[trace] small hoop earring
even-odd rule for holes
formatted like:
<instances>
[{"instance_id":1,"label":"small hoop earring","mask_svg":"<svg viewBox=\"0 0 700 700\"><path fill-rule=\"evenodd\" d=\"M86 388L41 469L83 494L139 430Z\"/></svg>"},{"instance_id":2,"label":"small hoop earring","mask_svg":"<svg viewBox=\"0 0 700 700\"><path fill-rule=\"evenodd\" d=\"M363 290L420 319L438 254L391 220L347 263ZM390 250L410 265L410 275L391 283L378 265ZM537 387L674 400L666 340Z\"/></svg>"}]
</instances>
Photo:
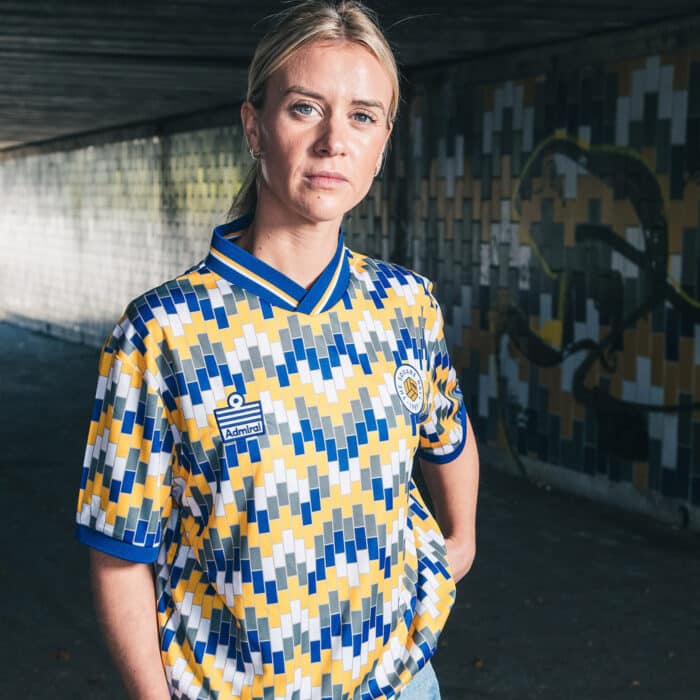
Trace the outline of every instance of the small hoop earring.
<instances>
[{"instance_id":1,"label":"small hoop earring","mask_svg":"<svg viewBox=\"0 0 700 700\"><path fill-rule=\"evenodd\" d=\"M261 151L256 151L251 147L249 147L249 153L252 159L257 161L258 160L259 160L262 154Z\"/></svg>"}]
</instances>

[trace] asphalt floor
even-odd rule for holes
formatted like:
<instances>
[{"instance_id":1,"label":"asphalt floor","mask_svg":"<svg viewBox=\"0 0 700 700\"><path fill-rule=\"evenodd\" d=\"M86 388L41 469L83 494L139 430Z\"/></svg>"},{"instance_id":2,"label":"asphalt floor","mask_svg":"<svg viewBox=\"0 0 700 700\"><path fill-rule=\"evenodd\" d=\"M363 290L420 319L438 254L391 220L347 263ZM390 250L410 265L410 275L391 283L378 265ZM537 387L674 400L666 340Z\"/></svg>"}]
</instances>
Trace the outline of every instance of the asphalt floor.
<instances>
[{"instance_id":1,"label":"asphalt floor","mask_svg":"<svg viewBox=\"0 0 700 700\"><path fill-rule=\"evenodd\" d=\"M699 700L700 692L700 537L563 493L536 486L483 464L479 502L477 559L471 572L459 585L457 600L434 661L441 683L443 700ZM86 549L74 540L74 509L96 374L97 351L0 323L0 511L3 521L0 531L0 663L3 669L0 698L118 700L125 696L102 641L91 600Z\"/></svg>"}]
</instances>

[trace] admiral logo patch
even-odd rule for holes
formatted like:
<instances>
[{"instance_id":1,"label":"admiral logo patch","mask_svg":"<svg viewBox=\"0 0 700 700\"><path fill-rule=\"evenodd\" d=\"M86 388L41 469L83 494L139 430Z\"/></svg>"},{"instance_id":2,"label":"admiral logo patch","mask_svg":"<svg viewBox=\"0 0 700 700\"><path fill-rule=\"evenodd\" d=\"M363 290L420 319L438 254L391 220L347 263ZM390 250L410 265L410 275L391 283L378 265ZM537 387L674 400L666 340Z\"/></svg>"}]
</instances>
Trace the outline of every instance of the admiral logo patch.
<instances>
[{"instance_id":1,"label":"admiral logo patch","mask_svg":"<svg viewBox=\"0 0 700 700\"><path fill-rule=\"evenodd\" d=\"M415 415L419 414L423 406L424 394L423 380L419 372L411 364L402 364L397 368L394 376L394 380L397 393L401 401L408 410Z\"/></svg>"},{"instance_id":2,"label":"admiral logo patch","mask_svg":"<svg viewBox=\"0 0 700 700\"><path fill-rule=\"evenodd\" d=\"M265 430L261 401L246 403L243 396L237 393L233 393L227 398L228 408L214 410L215 417L224 443L231 442L237 439L263 434Z\"/></svg>"}]
</instances>

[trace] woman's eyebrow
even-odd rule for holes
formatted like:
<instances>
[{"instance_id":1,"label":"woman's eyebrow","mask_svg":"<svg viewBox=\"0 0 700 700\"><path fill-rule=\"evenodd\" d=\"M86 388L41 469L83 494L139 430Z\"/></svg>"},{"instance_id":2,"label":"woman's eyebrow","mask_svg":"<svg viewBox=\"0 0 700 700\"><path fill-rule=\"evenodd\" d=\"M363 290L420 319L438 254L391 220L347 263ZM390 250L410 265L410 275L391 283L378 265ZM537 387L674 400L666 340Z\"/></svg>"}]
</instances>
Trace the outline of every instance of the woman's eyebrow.
<instances>
[{"instance_id":1,"label":"woman's eyebrow","mask_svg":"<svg viewBox=\"0 0 700 700\"><path fill-rule=\"evenodd\" d=\"M322 101L326 101L326 98L322 95L299 85L293 85L284 90L283 97L291 93L297 93L316 100ZM387 114L384 106L379 100L355 99L350 103L353 105L362 106L370 108L376 108L382 111L383 114Z\"/></svg>"}]
</instances>

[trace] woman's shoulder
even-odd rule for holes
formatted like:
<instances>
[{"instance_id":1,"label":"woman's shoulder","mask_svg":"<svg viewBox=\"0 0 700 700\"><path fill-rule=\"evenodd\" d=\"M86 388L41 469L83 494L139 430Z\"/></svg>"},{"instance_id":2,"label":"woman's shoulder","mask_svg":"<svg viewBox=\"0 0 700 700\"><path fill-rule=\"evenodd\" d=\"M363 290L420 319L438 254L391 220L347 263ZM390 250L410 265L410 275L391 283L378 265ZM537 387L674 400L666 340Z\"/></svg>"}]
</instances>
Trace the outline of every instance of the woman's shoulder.
<instances>
[{"instance_id":1,"label":"woman's shoulder","mask_svg":"<svg viewBox=\"0 0 700 700\"><path fill-rule=\"evenodd\" d=\"M373 257L349 250L349 261L352 272L361 281L375 285L379 284L385 287L389 286L393 287L406 288L414 294L423 293L432 298L432 283L429 278L409 268L397 263Z\"/></svg>"},{"instance_id":2,"label":"woman's shoulder","mask_svg":"<svg viewBox=\"0 0 700 700\"><path fill-rule=\"evenodd\" d=\"M163 338L165 329L180 326L183 320L189 317L192 312L200 308L203 296L201 289L209 285L210 274L204 263L200 262L181 273L152 287L132 298L126 306L107 339L106 347L120 347L125 344L142 352L158 344Z\"/></svg>"}]
</instances>

